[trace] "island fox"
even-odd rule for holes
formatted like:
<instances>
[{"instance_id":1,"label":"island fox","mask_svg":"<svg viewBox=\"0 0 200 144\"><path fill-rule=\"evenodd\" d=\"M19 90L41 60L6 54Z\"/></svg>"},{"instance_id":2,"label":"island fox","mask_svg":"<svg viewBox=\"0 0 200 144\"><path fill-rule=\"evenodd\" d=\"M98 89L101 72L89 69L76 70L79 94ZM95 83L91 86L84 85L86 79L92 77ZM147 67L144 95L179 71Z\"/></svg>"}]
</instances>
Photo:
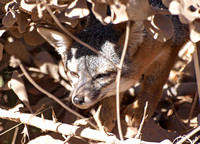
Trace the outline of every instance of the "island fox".
<instances>
[{"instance_id":1,"label":"island fox","mask_svg":"<svg viewBox=\"0 0 200 144\"><path fill-rule=\"evenodd\" d=\"M82 109L87 109L106 97L115 96L116 92L116 81L117 69L115 65L119 64L123 47L125 36L121 31L111 24L104 26L99 22L98 22L88 26L83 30L75 35L77 37L97 50L100 54L105 56L106 58L103 57L94 52L75 41L71 43L71 40L62 33L53 29L43 28L42 27L38 29L39 33L43 33L45 30L45 34L40 34L53 45L62 56L66 71L73 89L71 95L72 103ZM166 82L170 71L175 62L179 50L186 40L187 34L187 27L179 23L177 17L171 21L173 21L175 26L174 35L172 38L164 43L154 39L145 31L143 22L132 22L128 48L122 70L120 85L120 92L123 93L132 86L143 76L142 83L142 87L139 96L135 99L134 103L128 106L126 112L130 117L132 121L137 127L141 120L143 115L144 104L148 101L148 108L147 113L149 117L151 117L161 96L163 86Z\"/></svg>"}]
</instances>

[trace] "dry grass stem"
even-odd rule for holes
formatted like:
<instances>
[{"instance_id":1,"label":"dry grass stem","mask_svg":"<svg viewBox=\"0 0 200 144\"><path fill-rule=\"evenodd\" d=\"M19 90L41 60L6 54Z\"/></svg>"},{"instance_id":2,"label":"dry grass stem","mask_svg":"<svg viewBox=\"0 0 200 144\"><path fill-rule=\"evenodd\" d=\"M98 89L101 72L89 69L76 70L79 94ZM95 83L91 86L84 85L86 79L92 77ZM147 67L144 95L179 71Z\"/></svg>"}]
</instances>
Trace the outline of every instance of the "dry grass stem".
<instances>
[{"instance_id":1,"label":"dry grass stem","mask_svg":"<svg viewBox=\"0 0 200 144\"><path fill-rule=\"evenodd\" d=\"M142 133L141 134L142 128L144 123L146 118L147 118L146 112L147 112L148 103L147 101L145 105L143 117L141 122L140 125L137 135L135 137L136 139L140 139L140 137Z\"/></svg>"},{"instance_id":2,"label":"dry grass stem","mask_svg":"<svg viewBox=\"0 0 200 144\"><path fill-rule=\"evenodd\" d=\"M117 72L116 83L116 105L117 109L116 107L117 113L117 122L118 130L120 138L123 142L123 139L124 141L121 127L120 112L120 91L119 93L120 85L120 81L122 68L125 56L127 50L129 37L130 33L130 21L127 22L126 33L124 47L122 53L122 55L120 61L119 68Z\"/></svg>"}]
</instances>

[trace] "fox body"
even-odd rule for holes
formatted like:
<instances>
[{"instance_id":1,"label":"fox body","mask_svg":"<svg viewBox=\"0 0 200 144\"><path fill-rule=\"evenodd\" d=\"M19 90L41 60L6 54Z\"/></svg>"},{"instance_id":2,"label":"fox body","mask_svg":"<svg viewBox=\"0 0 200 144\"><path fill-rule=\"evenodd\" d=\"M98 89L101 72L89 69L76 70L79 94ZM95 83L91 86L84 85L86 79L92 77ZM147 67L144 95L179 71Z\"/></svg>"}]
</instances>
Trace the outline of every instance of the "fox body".
<instances>
[{"instance_id":1,"label":"fox body","mask_svg":"<svg viewBox=\"0 0 200 144\"><path fill-rule=\"evenodd\" d=\"M96 49L101 55L99 55L75 41L73 43L63 34L54 30L45 30L46 35L41 35L48 40L57 50L62 56L66 71L73 89L71 93L72 101L76 106L82 109L89 108L101 100L106 97L114 96L115 95L117 68L111 63L119 64L123 47L124 39L124 33L115 29L113 25L104 26L99 23L95 23L77 34L76 36ZM170 71L175 61L178 52L180 48L184 43L187 38L187 28L179 23L177 18L173 19L175 28L174 35L172 38L164 43L155 40L145 31L143 22L132 22L130 35L128 49L123 66L120 84L120 92L122 93L132 86L144 75L140 95L136 98L134 103L128 106L126 112L130 118L130 123L134 122L138 125L142 117L144 104L145 106L146 100L149 103L147 113L150 117L152 115L161 95L163 86L167 80ZM42 33L43 28L38 30ZM100 56L104 54L104 57Z\"/></svg>"}]
</instances>

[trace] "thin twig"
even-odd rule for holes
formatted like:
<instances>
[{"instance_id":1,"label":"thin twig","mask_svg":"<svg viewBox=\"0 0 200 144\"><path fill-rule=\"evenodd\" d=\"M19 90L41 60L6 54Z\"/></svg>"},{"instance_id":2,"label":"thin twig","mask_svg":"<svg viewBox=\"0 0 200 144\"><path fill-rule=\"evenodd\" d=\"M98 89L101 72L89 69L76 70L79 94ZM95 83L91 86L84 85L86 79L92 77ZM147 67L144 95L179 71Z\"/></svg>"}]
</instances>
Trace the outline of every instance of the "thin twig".
<instances>
[{"instance_id":1,"label":"thin twig","mask_svg":"<svg viewBox=\"0 0 200 144\"><path fill-rule=\"evenodd\" d=\"M100 131L103 133L105 133L106 136L107 134L100 120L99 115L100 117L100 113L102 106L103 105L100 105L95 113L95 110L93 109L90 111L93 116L94 119L97 124L97 126L98 126Z\"/></svg>"},{"instance_id":2,"label":"thin twig","mask_svg":"<svg viewBox=\"0 0 200 144\"><path fill-rule=\"evenodd\" d=\"M86 118L84 117L78 113L67 106L61 101L56 97L50 93L39 86L29 75L25 69L22 63L20 63L19 66L22 71L27 79L28 79L30 83L40 91L46 95L50 98L54 100L64 108L75 115L80 118L84 118L82 119ZM92 122L88 121L89 124L96 129L98 129Z\"/></svg>"},{"instance_id":3,"label":"thin twig","mask_svg":"<svg viewBox=\"0 0 200 144\"><path fill-rule=\"evenodd\" d=\"M188 120L188 130L190 126L191 117L192 119L193 113L197 102L198 94L196 91L194 98L193 97L193 101L192 104L189 115Z\"/></svg>"},{"instance_id":4,"label":"thin twig","mask_svg":"<svg viewBox=\"0 0 200 144\"><path fill-rule=\"evenodd\" d=\"M19 127L16 127L14 132L11 144L15 144L16 142L17 135L19 131Z\"/></svg>"},{"instance_id":5,"label":"thin twig","mask_svg":"<svg viewBox=\"0 0 200 144\"><path fill-rule=\"evenodd\" d=\"M194 59L195 71L197 82L197 88L199 99L200 101L200 74L199 76L200 72L199 63L198 59L197 44L195 43L193 43L195 49L194 53L193 57L194 55Z\"/></svg>"},{"instance_id":6,"label":"thin twig","mask_svg":"<svg viewBox=\"0 0 200 144\"><path fill-rule=\"evenodd\" d=\"M146 102L143 115L142 121L141 121L139 129L137 135L134 137L137 139L139 139L141 135L142 128L145 120L147 118L146 111L147 113L148 102Z\"/></svg>"},{"instance_id":7,"label":"thin twig","mask_svg":"<svg viewBox=\"0 0 200 144\"><path fill-rule=\"evenodd\" d=\"M53 19L60 29L73 39L82 45L88 48L92 51L106 59L108 61L117 68L119 69L119 67L109 59L105 56L102 54L97 50L88 44L82 41L78 38L75 36L70 32L61 24L57 18L53 13L52 11L46 3L46 2L47 1L43 0L43 3L45 7Z\"/></svg>"},{"instance_id":8,"label":"thin twig","mask_svg":"<svg viewBox=\"0 0 200 144\"><path fill-rule=\"evenodd\" d=\"M177 144L181 144L185 141L189 139L189 138L195 134L200 131L200 126L197 127L189 133L176 143Z\"/></svg>"},{"instance_id":9,"label":"thin twig","mask_svg":"<svg viewBox=\"0 0 200 144\"><path fill-rule=\"evenodd\" d=\"M130 32L130 21L127 22L126 33L124 47L122 53L120 61L119 68L117 72L116 83L116 102L117 116L117 120L118 130L121 142L122 141L124 140L123 137L121 126L120 115L120 91L119 93L120 85L120 81L122 69L123 63L125 58L126 50L127 52L128 43Z\"/></svg>"},{"instance_id":10,"label":"thin twig","mask_svg":"<svg viewBox=\"0 0 200 144\"><path fill-rule=\"evenodd\" d=\"M182 126L183 126L183 128L187 130L187 126L185 126L185 125L181 120L173 104L171 100L169 100L169 102L171 105L175 115L177 118L177 119Z\"/></svg>"}]
</instances>

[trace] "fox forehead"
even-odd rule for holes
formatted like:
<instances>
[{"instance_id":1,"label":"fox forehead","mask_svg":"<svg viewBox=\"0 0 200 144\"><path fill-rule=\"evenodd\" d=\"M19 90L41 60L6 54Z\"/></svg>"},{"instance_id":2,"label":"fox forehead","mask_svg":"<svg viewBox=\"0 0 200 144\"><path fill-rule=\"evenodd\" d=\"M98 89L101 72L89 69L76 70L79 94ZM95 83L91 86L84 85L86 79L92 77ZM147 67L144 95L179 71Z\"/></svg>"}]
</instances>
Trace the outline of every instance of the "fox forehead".
<instances>
[{"instance_id":1,"label":"fox forehead","mask_svg":"<svg viewBox=\"0 0 200 144\"><path fill-rule=\"evenodd\" d=\"M85 51L89 54L80 56L80 54L82 51L80 47L78 48L72 47L70 53L68 57L67 64L69 70L76 72L86 71L91 74L89 75L94 75L98 73L104 73L108 71L112 71L116 70L115 66L107 60L108 59L111 61L116 64L119 63L120 59L119 56L115 50L115 46L117 45L109 41L105 41L104 45L103 43L99 52L106 57L107 59L106 59L96 54L90 50L89 49L85 49Z\"/></svg>"}]
</instances>

